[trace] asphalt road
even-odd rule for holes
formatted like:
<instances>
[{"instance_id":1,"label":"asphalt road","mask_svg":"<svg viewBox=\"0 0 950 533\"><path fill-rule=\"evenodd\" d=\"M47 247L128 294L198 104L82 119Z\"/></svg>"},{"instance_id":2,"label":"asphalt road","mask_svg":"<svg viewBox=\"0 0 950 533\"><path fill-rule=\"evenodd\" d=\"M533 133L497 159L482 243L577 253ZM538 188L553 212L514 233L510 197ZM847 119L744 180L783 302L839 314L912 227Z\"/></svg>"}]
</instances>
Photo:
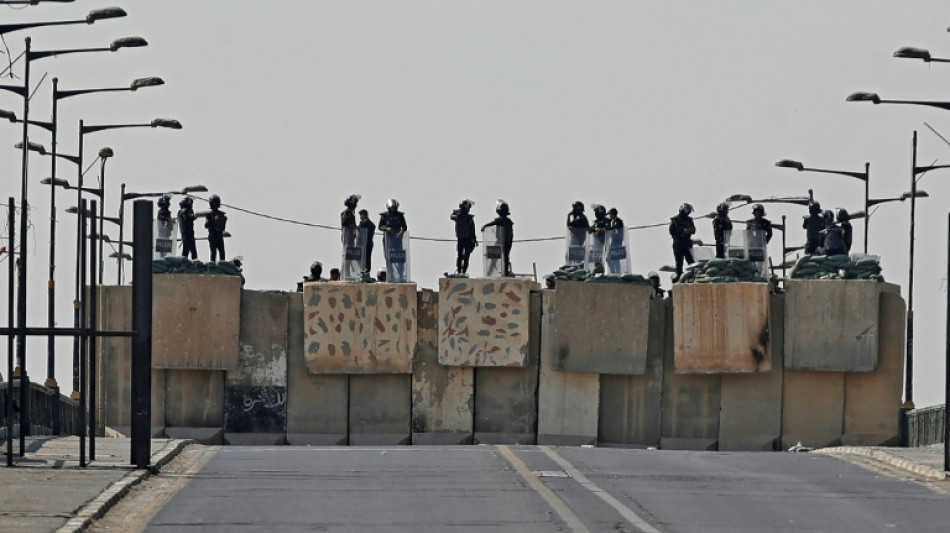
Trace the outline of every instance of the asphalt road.
<instances>
[{"instance_id":1,"label":"asphalt road","mask_svg":"<svg viewBox=\"0 0 950 533\"><path fill-rule=\"evenodd\" d=\"M202 465L148 523L147 532L268 531L616 531L677 532L747 532L774 531L870 532L881 531L944 532L950 530L950 498L913 482L881 475L827 455L779 453L730 453L584 448L474 446L466 447L334 448L302 447L223 447Z\"/></svg>"}]
</instances>

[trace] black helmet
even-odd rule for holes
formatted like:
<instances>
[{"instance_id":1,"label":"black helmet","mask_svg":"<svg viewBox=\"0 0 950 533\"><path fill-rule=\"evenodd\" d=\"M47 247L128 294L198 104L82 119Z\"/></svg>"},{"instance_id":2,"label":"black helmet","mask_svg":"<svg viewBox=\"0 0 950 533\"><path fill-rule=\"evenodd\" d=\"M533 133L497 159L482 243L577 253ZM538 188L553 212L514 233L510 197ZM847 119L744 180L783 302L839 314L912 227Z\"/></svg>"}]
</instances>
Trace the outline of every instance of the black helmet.
<instances>
[{"instance_id":1,"label":"black helmet","mask_svg":"<svg viewBox=\"0 0 950 533\"><path fill-rule=\"evenodd\" d=\"M724 202L718 204L716 208L716 212L719 214L724 215L728 213L730 208L729 207L728 203Z\"/></svg>"},{"instance_id":2,"label":"black helmet","mask_svg":"<svg viewBox=\"0 0 950 533\"><path fill-rule=\"evenodd\" d=\"M572 205L572 211L578 213L583 213L585 209L585 208L584 204L580 201L575 201Z\"/></svg>"},{"instance_id":3,"label":"black helmet","mask_svg":"<svg viewBox=\"0 0 950 533\"><path fill-rule=\"evenodd\" d=\"M611 208L608 212L608 214L616 216L617 214L618 216L618 210L615 208Z\"/></svg>"},{"instance_id":4,"label":"black helmet","mask_svg":"<svg viewBox=\"0 0 950 533\"><path fill-rule=\"evenodd\" d=\"M810 202L808 206L810 214L820 214L821 212L821 207L819 202L815 201L811 202Z\"/></svg>"},{"instance_id":5,"label":"black helmet","mask_svg":"<svg viewBox=\"0 0 950 533\"><path fill-rule=\"evenodd\" d=\"M344 200L344 204L346 207L355 208L362 196L356 194L352 194Z\"/></svg>"},{"instance_id":6,"label":"black helmet","mask_svg":"<svg viewBox=\"0 0 950 533\"><path fill-rule=\"evenodd\" d=\"M850 215L847 210L843 208L838 208L836 216L838 222L844 222L850 220Z\"/></svg>"},{"instance_id":7,"label":"black helmet","mask_svg":"<svg viewBox=\"0 0 950 533\"><path fill-rule=\"evenodd\" d=\"M766 216L766 212L764 206L761 204L756 204L753 206L752 213L755 214L760 212L762 216Z\"/></svg>"},{"instance_id":8,"label":"black helmet","mask_svg":"<svg viewBox=\"0 0 950 533\"><path fill-rule=\"evenodd\" d=\"M822 216L828 225L834 223L835 218L834 213L830 210L826 210L822 212Z\"/></svg>"},{"instance_id":9,"label":"black helmet","mask_svg":"<svg viewBox=\"0 0 950 533\"><path fill-rule=\"evenodd\" d=\"M400 203L395 199L392 198L387 201L386 206L387 210L390 211L394 211L398 210Z\"/></svg>"},{"instance_id":10,"label":"black helmet","mask_svg":"<svg viewBox=\"0 0 950 533\"><path fill-rule=\"evenodd\" d=\"M691 204L687 203L682 203L679 209L679 213L684 215L688 215L692 213L693 211L693 207Z\"/></svg>"},{"instance_id":11,"label":"black helmet","mask_svg":"<svg viewBox=\"0 0 950 533\"><path fill-rule=\"evenodd\" d=\"M157 203L159 207L167 209L170 205L171 201L171 195L167 194L162 194Z\"/></svg>"},{"instance_id":12,"label":"black helmet","mask_svg":"<svg viewBox=\"0 0 950 533\"><path fill-rule=\"evenodd\" d=\"M606 209L603 205L597 204L592 204L593 210L596 217L600 218L606 215Z\"/></svg>"},{"instance_id":13,"label":"black helmet","mask_svg":"<svg viewBox=\"0 0 950 533\"><path fill-rule=\"evenodd\" d=\"M323 267L321 262L319 261L315 261L310 265L310 269L311 273L317 272L318 277L322 272Z\"/></svg>"},{"instance_id":14,"label":"black helmet","mask_svg":"<svg viewBox=\"0 0 950 533\"><path fill-rule=\"evenodd\" d=\"M660 277L658 273L654 271L650 271L648 274L648 279L652 279L654 278L656 279L660 279Z\"/></svg>"},{"instance_id":15,"label":"black helmet","mask_svg":"<svg viewBox=\"0 0 950 533\"><path fill-rule=\"evenodd\" d=\"M510 214L510 210L509 206L507 202L501 199L498 199L496 205L496 213L500 216L506 216Z\"/></svg>"},{"instance_id":16,"label":"black helmet","mask_svg":"<svg viewBox=\"0 0 950 533\"><path fill-rule=\"evenodd\" d=\"M212 209L215 209L221 206L221 200L219 196L215 194L214 194L209 197L209 198L208 202Z\"/></svg>"},{"instance_id":17,"label":"black helmet","mask_svg":"<svg viewBox=\"0 0 950 533\"><path fill-rule=\"evenodd\" d=\"M461 202L460 201L459 207L462 211L467 212L474 206L474 202L470 200L466 199Z\"/></svg>"},{"instance_id":18,"label":"black helmet","mask_svg":"<svg viewBox=\"0 0 950 533\"><path fill-rule=\"evenodd\" d=\"M193 199L189 196L184 196L180 202L180 206L181 208L185 208L187 209L192 208L193 204Z\"/></svg>"}]
</instances>

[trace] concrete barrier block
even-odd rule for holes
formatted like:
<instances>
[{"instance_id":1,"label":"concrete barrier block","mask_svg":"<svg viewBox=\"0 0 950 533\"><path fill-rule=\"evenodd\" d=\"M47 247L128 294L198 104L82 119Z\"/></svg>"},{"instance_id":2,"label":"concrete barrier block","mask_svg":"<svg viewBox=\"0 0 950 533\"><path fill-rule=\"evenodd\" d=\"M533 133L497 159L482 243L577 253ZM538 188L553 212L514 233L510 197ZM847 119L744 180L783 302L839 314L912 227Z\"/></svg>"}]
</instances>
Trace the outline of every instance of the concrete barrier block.
<instances>
[{"instance_id":1,"label":"concrete barrier block","mask_svg":"<svg viewBox=\"0 0 950 533\"><path fill-rule=\"evenodd\" d=\"M412 387L412 444L423 445L456 444L471 444L473 439L474 369L470 367L449 367L438 364L438 316L439 294L427 289L418 292L418 339L413 360Z\"/></svg>"},{"instance_id":2,"label":"concrete barrier block","mask_svg":"<svg viewBox=\"0 0 950 533\"><path fill-rule=\"evenodd\" d=\"M906 305L900 294L892 291L882 292L880 302L880 324L878 344L878 365L872 372L852 373L845 374L845 401L843 446L891 446L899 444L899 416L903 386L906 322Z\"/></svg>"},{"instance_id":3,"label":"concrete barrier block","mask_svg":"<svg viewBox=\"0 0 950 533\"><path fill-rule=\"evenodd\" d=\"M241 286L241 277L233 276L189 274L162 274L153 276L153 325L152 358L154 367L170 369L223 370L233 369L236 364L239 348L239 337Z\"/></svg>"},{"instance_id":4,"label":"concrete barrier block","mask_svg":"<svg viewBox=\"0 0 950 533\"><path fill-rule=\"evenodd\" d=\"M553 362L555 370L609 374L642 375L645 370L650 327L649 312L652 289L649 285L563 282L557 285L557 305L553 310L553 325L557 350Z\"/></svg>"},{"instance_id":5,"label":"concrete barrier block","mask_svg":"<svg viewBox=\"0 0 950 533\"><path fill-rule=\"evenodd\" d=\"M352 375L350 379L349 420L349 444L354 445L399 445L411 443L410 425L411 411L411 375Z\"/></svg>"},{"instance_id":6,"label":"concrete barrier block","mask_svg":"<svg viewBox=\"0 0 950 533\"><path fill-rule=\"evenodd\" d=\"M653 300L650 305L651 329L645 373L639 376L600 375L600 392L598 432L598 445L609 447L660 447L661 431L661 421L665 342L672 325L665 320L672 300Z\"/></svg>"},{"instance_id":7,"label":"concrete barrier block","mask_svg":"<svg viewBox=\"0 0 950 533\"><path fill-rule=\"evenodd\" d=\"M304 310L302 293L285 293L288 303L287 340L287 362L288 372L287 395L287 443L293 445L345 445L348 441L348 390L349 377L345 375L310 375L306 361L304 347Z\"/></svg>"},{"instance_id":8,"label":"concrete barrier block","mask_svg":"<svg viewBox=\"0 0 950 533\"><path fill-rule=\"evenodd\" d=\"M800 442L805 446L816 448L840 445L844 422L844 372L796 371L786 368L784 372L782 439L782 449L786 449ZM786 314L792 311L786 306Z\"/></svg>"},{"instance_id":9,"label":"concrete barrier block","mask_svg":"<svg viewBox=\"0 0 950 533\"><path fill-rule=\"evenodd\" d=\"M410 373L412 358L417 340L416 311L416 284L374 283L332 283L318 282L304 284L305 330L305 353L309 371L315 374L345 374Z\"/></svg>"},{"instance_id":10,"label":"concrete barrier block","mask_svg":"<svg viewBox=\"0 0 950 533\"><path fill-rule=\"evenodd\" d=\"M694 283L678 285L673 292L674 369L679 373L737 373L764 372L771 369L769 307L769 286L765 283L714 283L705 284Z\"/></svg>"},{"instance_id":11,"label":"concrete barrier block","mask_svg":"<svg viewBox=\"0 0 950 533\"><path fill-rule=\"evenodd\" d=\"M600 379L598 373L557 371L554 366L560 344L556 340L557 303L563 295L561 285L556 291L546 290L541 293L541 324L540 371L538 393L538 428L537 445L572 445L595 444L597 440Z\"/></svg>"},{"instance_id":12,"label":"concrete barrier block","mask_svg":"<svg viewBox=\"0 0 950 533\"><path fill-rule=\"evenodd\" d=\"M673 335L673 328L667 328L664 360L661 432L661 448L666 449L706 450L716 448L719 434L719 419L721 387L721 376L717 374L680 374L674 372ZM668 307L666 318L669 324L673 324L673 308L676 304L674 299L673 307ZM677 286L674 292L681 290L683 286Z\"/></svg>"},{"instance_id":13,"label":"concrete barrier block","mask_svg":"<svg viewBox=\"0 0 950 533\"><path fill-rule=\"evenodd\" d=\"M175 369L165 371L166 390L165 395L165 422L166 430L171 427L212 428L224 428L224 392L225 372L216 370L189 370Z\"/></svg>"},{"instance_id":14,"label":"concrete barrier block","mask_svg":"<svg viewBox=\"0 0 950 533\"><path fill-rule=\"evenodd\" d=\"M171 439L193 440L199 444L206 445L225 445L223 428L217 427L167 427L165 432L166 438Z\"/></svg>"},{"instance_id":15,"label":"concrete barrier block","mask_svg":"<svg viewBox=\"0 0 950 533\"><path fill-rule=\"evenodd\" d=\"M784 313L784 296L776 294L770 297L771 301L769 307L772 345L771 357L773 364L771 372L747 374L722 374L721 390L719 438L718 449L722 451L774 451L780 449L782 422L782 390L783 372L782 357Z\"/></svg>"},{"instance_id":16,"label":"concrete barrier block","mask_svg":"<svg viewBox=\"0 0 950 533\"><path fill-rule=\"evenodd\" d=\"M225 409L225 440L231 440L228 435L235 433L269 433L282 434L286 432L287 408L287 350L288 300L284 292L243 291L241 305L240 350L235 368L226 372Z\"/></svg>"},{"instance_id":17,"label":"concrete barrier block","mask_svg":"<svg viewBox=\"0 0 950 533\"><path fill-rule=\"evenodd\" d=\"M102 337L97 344L98 358L97 372L98 376L97 421L97 434L103 435L107 426L122 431L131 425L131 339L120 337ZM132 286L101 286L99 293L98 327L103 330L130 330L132 326ZM154 433L161 434L164 427L165 417L165 378L163 370L152 368L151 401L151 425Z\"/></svg>"},{"instance_id":18,"label":"concrete barrier block","mask_svg":"<svg viewBox=\"0 0 950 533\"><path fill-rule=\"evenodd\" d=\"M285 432L276 433L233 433L225 432L223 435L223 442L228 445L245 446L277 446L287 444Z\"/></svg>"},{"instance_id":19,"label":"concrete barrier block","mask_svg":"<svg viewBox=\"0 0 950 533\"><path fill-rule=\"evenodd\" d=\"M526 334L530 339L525 368L481 367L475 369L475 432L474 439L476 444L537 444L538 413L537 398L540 350L540 293L532 292L528 298L529 306L528 313L530 317Z\"/></svg>"},{"instance_id":20,"label":"concrete barrier block","mask_svg":"<svg viewBox=\"0 0 950 533\"><path fill-rule=\"evenodd\" d=\"M531 290L539 290L539 285L532 281L511 278L491 279L444 278L439 281L440 302L439 311L439 363L446 366L525 366L529 348L529 297Z\"/></svg>"},{"instance_id":21,"label":"concrete barrier block","mask_svg":"<svg viewBox=\"0 0 950 533\"><path fill-rule=\"evenodd\" d=\"M796 370L859 372L871 371L877 366L879 325L879 296L883 287L878 281L853 280L787 280L785 338L785 368Z\"/></svg>"}]
</instances>

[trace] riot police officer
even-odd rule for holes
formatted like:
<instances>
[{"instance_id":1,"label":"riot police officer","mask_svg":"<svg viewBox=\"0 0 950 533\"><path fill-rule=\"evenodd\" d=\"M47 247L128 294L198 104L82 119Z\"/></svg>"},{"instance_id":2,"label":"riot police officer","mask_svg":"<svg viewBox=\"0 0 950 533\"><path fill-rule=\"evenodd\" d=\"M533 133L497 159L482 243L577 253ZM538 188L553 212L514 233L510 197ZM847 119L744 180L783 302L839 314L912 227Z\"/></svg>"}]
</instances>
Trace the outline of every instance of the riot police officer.
<instances>
[{"instance_id":1,"label":"riot police officer","mask_svg":"<svg viewBox=\"0 0 950 533\"><path fill-rule=\"evenodd\" d=\"M226 213L220 210L221 201L219 196L215 194L209 198L209 204L212 211L205 213L205 226L208 230L208 239L211 252L211 262L216 262L218 256L223 261L225 257L224 236L227 220Z\"/></svg>"},{"instance_id":2,"label":"riot police officer","mask_svg":"<svg viewBox=\"0 0 950 533\"><path fill-rule=\"evenodd\" d=\"M583 203L579 201L575 201L572 205L572 210L567 214L567 228L579 230L571 233L572 240L571 245L583 245L584 243L580 230L588 230L590 226L589 220L584 213L585 207Z\"/></svg>"},{"instance_id":3,"label":"riot police officer","mask_svg":"<svg viewBox=\"0 0 950 533\"><path fill-rule=\"evenodd\" d=\"M486 227L493 226L498 227L502 243L502 258L504 265L504 276L509 277L513 275L510 256L513 240L513 223L510 218L510 209L508 203L503 200L499 199L496 205L496 213L498 216L492 221L482 226L481 230L484 231Z\"/></svg>"},{"instance_id":4,"label":"riot police officer","mask_svg":"<svg viewBox=\"0 0 950 533\"><path fill-rule=\"evenodd\" d=\"M833 212L829 210L825 210L822 214L825 222L825 228L821 231L822 243L822 250L825 255L833 255L844 254L846 250L842 228L835 223L835 216Z\"/></svg>"},{"instance_id":5,"label":"riot police officer","mask_svg":"<svg viewBox=\"0 0 950 533\"><path fill-rule=\"evenodd\" d=\"M181 236L182 256L195 260L198 256L196 246L194 230L194 223L197 217L193 209L193 199L186 195L180 202L180 209L177 215Z\"/></svg>"},{"instance_id":6,"label":"riot police officer","mask_svg":"<svg viewBox=\"0 0 950 533\"><path fill-rule=\"evenodd\" d=\"M728 215L729 211L729 205L724 202L717 205L716 211L716 215L713 219L712 223L714 231L716 258L725 258L725 232L733 229L731 220Z\"/></svg>"},{"instance_id":7,"label":"riot police officer","mask_svg":"<svg viewBox=\"0 0 950 533\"><path fill-rule=\"evenodd\" d=\"M386 211L380 213L380 219L377 226L384 236L384 252L390 256L386 260L389 267L391 258L399 256L404 249L402 239L408 228L404 213L398 210L399 202L395 199L389 199L386 204ZM393 282L403 282L406 264L404 256L401 263L392 262L393 274Z\"/></svg>"},{"instance_id":8,"label":"riot police officer","mask_svg":"<svg viewBox=\"0 0 950 533\"><path fill-rule=\"evenodd\" d=\"M839 208L836 215L837 220L839 225L842 230L842 235L845 253L850 253L853 242L853 228L850 219L850 214L845 208Z\"/></svg>"},{"instance_id":9,"label":"riot police officer","mask_svg":"<svg viewBox=\"0 0 950 533\"><path fill-rule=\"evenodd\" d=\"M158 207L157 219L163 222L167 222L171 220L171 214L170 210L171 196L167 194L162 194L157 203Z\"/></svg>"},{"instance_id":10,"label":"riot police officer","mask_svg":"<svg viewBox=\"0 0 950 533\"><path fill-rule=\"evenodd\" d=\"M319 261L314 261L310 266L310 271L309 275L303 277L303 281L297 283L297 292L303 292L303 284L306 282L312 282L323 281L322 277L322 263Z\"/></svg>"},{"instance_id":11,"label":"riot police officer","mask_svg":"<svg viewBox=\"0 0 950 533\"><path fill-rule=\"evenodd\" d=\"M817 250L821 243L821 232L825 226L825 222L822 215L820 202L814 201L808 204L809 214L804 220L803 227L806 231L806 242L804 250L805 254L814 254Z\"/></svg>"},{"instance_id":12,"label":"riot police officer","mask_svg":"<svg viewBox=\"0 0 950 533\"><path fill-rule=\"evenodd\" d=\"M685 259L687 264L692 264L694 261L692 253L692 237L695 233L695 227L694 222L690 215L693 211L692 205L688 203L683 203L680 207L677 215L671 218L669 230L672 240L672 246L674 254L676 272L673 282L677 282L681 276L683 271L683 263Z\"/></svg>"},{"instance_id":13,"label":"riot police officer","mask_svg":"<svg viewBox=\"0 0 950 533\"><path fill-rule=\"evenodd\" d=\"M764 217L766 213L763 204L755 204L753 207L753 218L748 220L746 224L748 230L759 230L765 232L766 243L770 242L773 233L772 222Z\"/></svg>"},{"instance_id":14,"label":"riot police officer","mask_svg":"<svg viewBox=\"0 0 950 533\"><path fill-rule=\"evenodd\" d=\"M453 210L449 218L455 222L455 231L457 242L456 274L466 274L469 267L470 256L472 252L477 245L477 239L474 218L470 211L474 204L471 200L466 199L459 203L458 209Z\"/></svg>"},{"instance_id":15,"label":"riot police officer","mask_svg":"<svg viewBox=\"0 0 950 533\"><path fill-rule=\"evenodd\" d=\"M356 208L362 196L356 194L352 194L343 200L345 208L341 213L341 226L344 242L344 246L354 246L358 229L358 225L356 217Z\"/></svg>"},{"instance_id":16,"label":"riot police officer","mask_svg":"<svg viewBox=\"0 0 950 533\"><path fill-rule=\"evenodd\" d=\"M363 257L362 272L369 273L372 265L372 256L374 245L374 237L376 229L376 225L370 220L366 209L362 209L358 211L359 217L359 239L360 243L363 247Z\"/></svg>"},{"instance_id":17,"label":"riot police officer","mask_svg":"<svg viewBox=\"0 0 950 533\"><path fill-rule=\"evenodd\" d=\"M652 297L656 299L663 299L665 296L665 290L660 287L661 281L659 274L654 271L648 272L648 278L650 282L653 292Z\"/></svg>"}]
</instances>

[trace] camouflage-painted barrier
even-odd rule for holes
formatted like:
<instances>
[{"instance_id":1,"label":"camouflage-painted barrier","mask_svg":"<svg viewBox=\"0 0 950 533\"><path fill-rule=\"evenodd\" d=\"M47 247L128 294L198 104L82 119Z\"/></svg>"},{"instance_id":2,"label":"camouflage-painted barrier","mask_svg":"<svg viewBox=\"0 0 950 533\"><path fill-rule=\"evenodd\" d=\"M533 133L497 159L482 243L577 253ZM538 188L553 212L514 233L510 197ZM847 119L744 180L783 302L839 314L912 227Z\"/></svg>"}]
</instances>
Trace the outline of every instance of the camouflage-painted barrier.
<instances>
[{"instance_id":1,"label":"camouflage-painted barrier","mask_svg":"<svg viewBox=\"0 0 950 533\"><path fill-rule=\"evenodd\" d=\"M304 312L305 356L309 372L316 374L340 374L411 373L411 363L417 340L417 297L415 284L376 283L372 284L315 282L304 284Z\"/></svg>"}]
</instances>

